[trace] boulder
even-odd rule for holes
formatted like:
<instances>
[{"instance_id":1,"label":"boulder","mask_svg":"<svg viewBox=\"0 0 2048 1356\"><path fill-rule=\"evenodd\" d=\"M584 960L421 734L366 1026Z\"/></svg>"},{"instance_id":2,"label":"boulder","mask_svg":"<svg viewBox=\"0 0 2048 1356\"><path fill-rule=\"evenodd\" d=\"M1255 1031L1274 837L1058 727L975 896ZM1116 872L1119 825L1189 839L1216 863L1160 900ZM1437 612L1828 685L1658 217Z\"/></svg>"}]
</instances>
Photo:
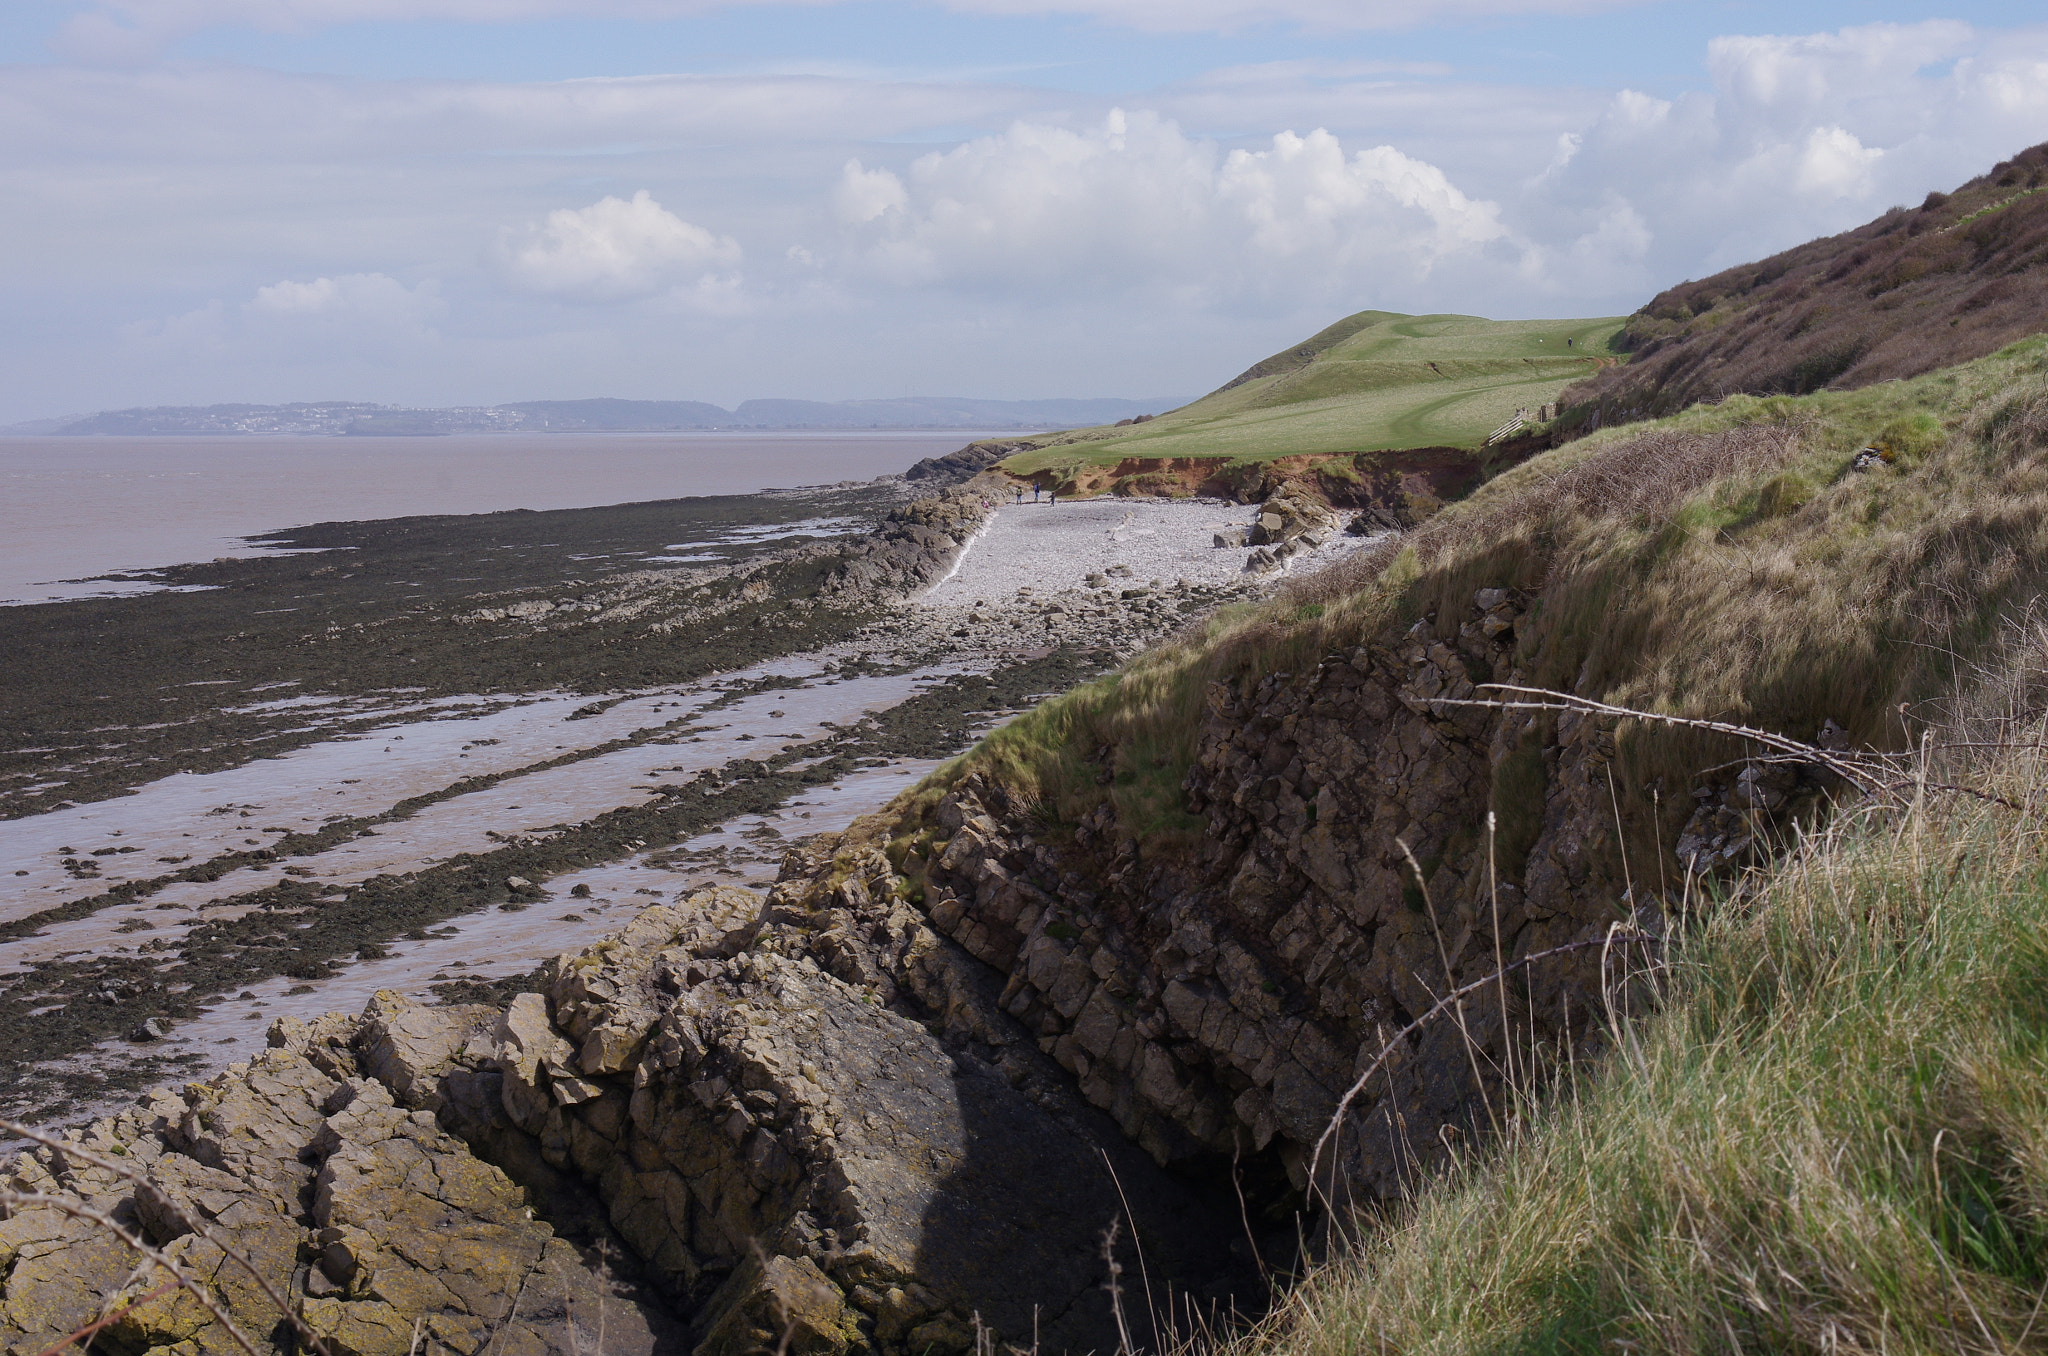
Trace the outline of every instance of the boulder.
<instances>
[{"instance_id":1,"label":"boulder","mask_svg":"<svg viewBox=\"0 0 2048 1356\"><path fill-rule=\"evenodd\" d=\"M779 892L734 943L737 900L706 895L644 912L630 927L634 959L600 946L562 963L556 992L584 996L555 1010L558 1032L591 1020L590 997L639 972L633 1011L660 1010L630 1077L591 1072L600 1096L557 1110L574 1162L595 1177L615 1227L711 1343L745 1343L796 1317L808 1349L827 1350L863 1331L881 1352L971 1345L975 1316L1005 1340L1028 1347L1035 1314L1044 1350L1110 1349L1115 1326L1102 1291L1101 1233L1130 1203L1154 1272L1197 1294L1246 1283L1228 1254L1229 1219L1162 1173L1074 1094L999 1005L995 974L937 933L888 889L862 889L797 904ZM866 870L888 870L874 853Z\"/></svg>"},{"instance_id":2,"label":"boulder","mask_svg":"<svg viewBox=\"0 0 2048 1356\"><path fill-rule=\"evenodd\" d=\"M437 1109L439 1080L454 1066L463 1049L495 1026L499 1011L484 1005L432 1006L411 1003L396 992L385 990L374 994L362 1016L355 1039L363 1071L387 1086L399 1103L410 1108Z\"/></svg>"}]
</instances>

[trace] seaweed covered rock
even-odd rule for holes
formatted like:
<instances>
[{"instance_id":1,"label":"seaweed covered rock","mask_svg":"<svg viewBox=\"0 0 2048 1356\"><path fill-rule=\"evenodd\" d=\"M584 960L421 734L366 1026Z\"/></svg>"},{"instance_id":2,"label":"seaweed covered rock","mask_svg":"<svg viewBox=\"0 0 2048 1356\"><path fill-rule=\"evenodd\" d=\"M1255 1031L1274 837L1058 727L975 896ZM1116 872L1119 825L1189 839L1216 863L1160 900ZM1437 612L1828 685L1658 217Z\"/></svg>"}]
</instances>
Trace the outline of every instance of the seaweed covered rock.
<instances>
[{"instance_id":1,"label":"seaweed covered rock","mask_svg":"<svg viewBox=\"0 0 2048 1356\"><path fill-rule=\"evenodd\" d=\"M820 588L822 594L872 597L907 596L938 581L952 566L961 551L985 523L992 506L1008 493L1008 481L995 472L982 472L945 493L914 501L891 511L876 533L848 549L846 559L827 576Z\"/></svg>"}]
</instances>

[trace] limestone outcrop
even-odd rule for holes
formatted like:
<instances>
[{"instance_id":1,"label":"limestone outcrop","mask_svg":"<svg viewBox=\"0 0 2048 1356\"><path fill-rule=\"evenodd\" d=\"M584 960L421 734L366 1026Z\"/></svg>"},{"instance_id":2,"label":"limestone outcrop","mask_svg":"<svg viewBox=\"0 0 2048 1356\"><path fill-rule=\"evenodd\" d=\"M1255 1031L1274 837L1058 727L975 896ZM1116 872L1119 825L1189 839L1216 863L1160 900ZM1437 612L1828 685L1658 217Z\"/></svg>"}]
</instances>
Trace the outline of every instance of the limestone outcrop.
<instances>
[{"instance_id":1,"label":"limestone outcrop","mask_svg":"<svg viewBox=\"0 0 2048 1356\"><path fill-rule=\"evenodd\" d=\"M1030 449L1036 445L1030 441L985 440L976 442L937 457L921 459L904 472L904 478L909 481L963 482L992 467L1008 456Z\"/></svg>"},{"instance_id":2,"label":"limestone outcrop","mask_svg":"<svg viewBox=\"0 0 2048 1356\"><path fill-rule=\"evenodd\" d=\"M876 533L846 550L844 560L830 571L819 588L824 595L852 595L881 598L910 595L942 578L986 520L991 506L1008 493L1008 482L996 472L982 472L942 494L921 498L891 511Z\"/></svg>"},{"instance_id":3,"label":"limestone outcrop","mask_svg":"<svg viewBox=\"0 0 2048 1356\"><path fill-rule=\"evenodd\" d=\"M1286 482L1260 504L1258 516L1247 533L1246 544L1253 547L1278 545L1306 536L1322 541L1338 531L1338 516L1317 496L1299 483Z\"/></svg>"},{"instance_id":4,"label":"limestone outcrop","mask_svg":"<svg viewBox=\"0 0 2048 1356\"><path fill-rule=\"evenodd\" d=\"M997 1003L996 978L903 901L852 881L799 899L723 889L645 911L619 938L561 963L548 996L525 995L503 1015L497 1033L503 1108L550 1162L595 1182L614 1226L681 1310L694 1314L699 1352L734 1355L780 1339L771 1316L782 1314L796 1351L952 1352L971 1348L977 1323L1007 1342L1050 1350L1108 1349L1116 1340L1103 1282L1102 1236L1113 1224L1144 1239L1151 1276L1171 1278L1178 1291L1228 1300L1237 1275L1227 1213L1129 1148L1110 1123L1082 1101Z\"/></svg>"},{"instance_id":5,"label":"limestone outcrop","mask_svg":"<svg viewBox=\"0 0 2048 1356\"><path fill-rule=\"evenodd\" d=\"M381 992L360 1016L277 1022L264 1056L93 1126L72 1151L36 1149L15 1159L7 1185L111 1212L214 1287L243 1331L285 1345L277 1308L220 1248L243 1251L337 1356L496 1352L911 1353L966 1352L981 1338L1049 1352L1108 1350L1118 1341L1104 1254L1186 1305L1247 1308L1256 1292L1232 1209L1130 1147L999 1005L1000 979L900 897L869 893L858 876L813 889L821 860L798 852L774 897L725 888L647 909L616 937L554 963L547 993L522 993L504 1008L420 1006ZM26 1204L0 1225L0 1328L24 1356L163 1282L117 1241L51 1203ZM121 1353L232 1351L231 1336L187 1295L173 1290L129 1309L100 1339ZM1151 1311L1133 1295L1124 1321L1145 1334ZM85 1156L147 1173L141 1187Z\"/></svg>"},{"instance_id":6,"label":"limestone outcrop","mask_svg":"<svg viewBox=\"0 0 2048 1356\"><path fill-rule=\"evenodd\" d=\"M1253 548L1244 566L1247 573L1265 573L1285 569L1295 555L1322 545L1341 530L1338 516L1317 495L1298 483L1284 482L1260 504L1258 515L1239 543ZM1219 534L1216 544L1225 545L1227 539Z\"/></svg>"}]
</instances>

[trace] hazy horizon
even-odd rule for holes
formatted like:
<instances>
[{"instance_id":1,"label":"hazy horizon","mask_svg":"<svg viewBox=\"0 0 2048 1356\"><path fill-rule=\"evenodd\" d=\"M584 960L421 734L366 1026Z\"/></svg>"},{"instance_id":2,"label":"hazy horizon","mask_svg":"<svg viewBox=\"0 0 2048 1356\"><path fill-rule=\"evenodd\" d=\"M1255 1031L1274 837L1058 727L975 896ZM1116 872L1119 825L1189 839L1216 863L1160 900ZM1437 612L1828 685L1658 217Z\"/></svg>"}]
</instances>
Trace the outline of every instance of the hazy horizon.
<instances>
[{"instance_id":1,"label":"hazy horizon","mask_svg":"<svg viewBox=\"0 0 2048 1356\"><path fill-rule=\"evenodd\" d=\"M65 426L111 415L184 412L370 409L406 413L447 413L586 406L699 406L740 421L731 431L752 427L768 430L816 428L822 431L854 431L869 427L958 431L984 428L991 420L968 417L949 422L882 424L806 424L764 421L749 426L744 417L749 408L765 406L857 409L875 406L951 406L969 416L978 405L999 414L1004 406L1020 417L1020 423L1043 423L1054 417L1053 407L1066 406L1079 415L1085 407L1098 407L1105 421L1142 413L1160 413L1198 398L1194 396L1138 398L1116 397L1051 397L1018 400L948 396L913 396L814 401L774 396L749 398L730 408L686 399L638 399L600 396L554 400L510 401L488 406L440 405L400 406L353 400L301 400L270 403L223 401L207 405L133 406L44 416L0 425L0 435L37 435L56 432ZM586 428L579 432L665 432L664 425L642 425L610 429ZM108 431L103 436L185 436L184 429L162 435ZM1023 411L1035 408L1046 412L1038 418L1026 417ZM505 430L509 432L545 432L545 428Z\"/></svg>"},{"instance_id":2,"label":"hazy horizon","mask_svg":"<svg viewBox=\"0 0 2048 1356\"><path fill-rule=\"evenodd\" d=\"M1213 389L1248 365L1361 308L1513 319L1626 314L1662 288L1846 228L1955 184L2048 135L2048 23L2018 0L1723 0L759 0L23 0L0 13L0 161L8 188L0 424L128 408L284 403L341 391L377 404L446 409L545 399L846 400L933 389L1011 401Z\"/></svg>"}]
</instances>

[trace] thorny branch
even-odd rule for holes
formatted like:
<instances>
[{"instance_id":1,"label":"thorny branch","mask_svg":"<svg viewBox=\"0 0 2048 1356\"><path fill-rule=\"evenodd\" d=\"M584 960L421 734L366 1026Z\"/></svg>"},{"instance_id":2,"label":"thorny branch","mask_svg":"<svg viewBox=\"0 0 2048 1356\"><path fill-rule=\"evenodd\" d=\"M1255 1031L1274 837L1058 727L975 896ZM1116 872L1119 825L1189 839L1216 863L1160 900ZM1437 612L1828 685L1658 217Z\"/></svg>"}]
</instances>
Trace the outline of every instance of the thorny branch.
<instances>
[{"instance_id":1,"label":"thorny branch","mask_svg":"<svg viewBox=\"0 0 2048 1356\"><path fill-rule=\"evenodd\" d=\"M90 1339L102 1329L116 1322L124 1315L146 1303L181 1286L183 1282L175 1278L119 1306L75 1330L69 1335L41 1352L37 1356L54 1356L84 1338L90 1346Z\"/></svg>"},{"instance_id":2,"label":"thorny branch","mask_svg":"<svg viewBox=\"0 0 2048 1356\"><path fill-rule=\"evenodd\" d=\"M260 1356L256 1348L204 1286L176 1261L149 1244L107 1213L74 1198L44 1193L26 1193L0 1189L0 1202L11 1209L26 1206L45 1206L67 1215L92 1222L107 1230L130 1248L169 1274L217 1321L247 1356Z\"/></svg>"}]
</instances>

